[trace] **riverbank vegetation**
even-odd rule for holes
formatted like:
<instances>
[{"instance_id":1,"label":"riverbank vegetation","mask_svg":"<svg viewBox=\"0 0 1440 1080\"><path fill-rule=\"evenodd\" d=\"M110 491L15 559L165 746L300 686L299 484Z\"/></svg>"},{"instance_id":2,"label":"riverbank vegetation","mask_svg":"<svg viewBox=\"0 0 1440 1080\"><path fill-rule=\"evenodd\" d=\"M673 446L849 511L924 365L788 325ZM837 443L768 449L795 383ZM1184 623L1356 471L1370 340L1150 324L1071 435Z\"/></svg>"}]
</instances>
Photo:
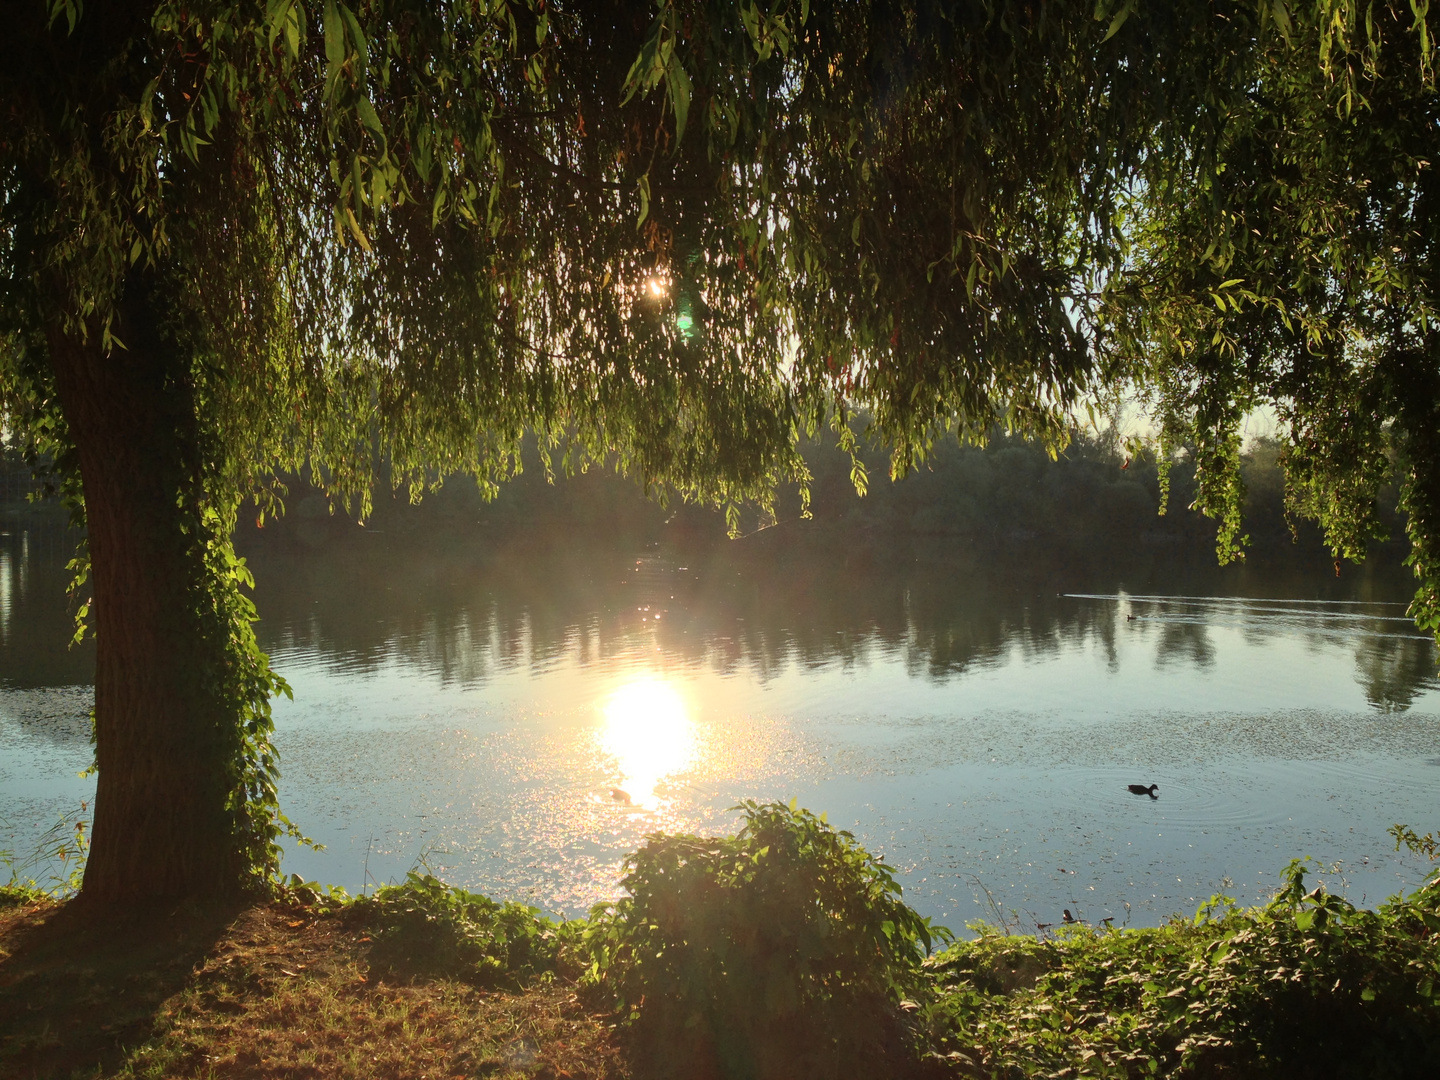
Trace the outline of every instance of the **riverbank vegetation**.
<instances>
[{"instance_id":1,"label":"riverbank vegetation","mask_svg":"<svg viewBox=\"0 0 1440 1080\"><path fill-rule=\"evenodd\" d=\"M1242 909L1221 898L1155 929L1068 925L1031 937L977 924L975 937L957 942L905 906L890 870L847 836L794 806L748 804L740 833L728 839L656 835L628 862L624 898L584 919L558 922L445 885L424 872L360 898L294 880L265 902L116 915L13 890L0 895L0 1071L15 1077L746 1077L1406 1077L1432 1074L1440 1064L1440 876L1371 912L1308 882L1304 862L1293 862L1268 905Z\"/></svg>"}]
</instances>

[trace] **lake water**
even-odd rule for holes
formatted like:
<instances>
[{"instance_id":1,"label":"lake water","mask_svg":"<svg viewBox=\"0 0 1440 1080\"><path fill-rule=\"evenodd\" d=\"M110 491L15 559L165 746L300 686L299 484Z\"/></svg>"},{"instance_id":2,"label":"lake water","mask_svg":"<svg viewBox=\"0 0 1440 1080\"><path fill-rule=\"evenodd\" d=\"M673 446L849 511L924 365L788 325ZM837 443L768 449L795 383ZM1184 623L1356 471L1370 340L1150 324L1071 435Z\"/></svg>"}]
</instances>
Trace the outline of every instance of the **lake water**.
<instances>
[{"instance_id":1,"label":"lake water","mask_svg":"<svg viewBox=\"0 0 1440 1080\"><path fill-rule=\"evenodd\" d=\"M1215 567L1202 558L1153 552L1061 560L1033 550L986 558L954 545L819 540L764 534L739 541L607 539L577 525L497 529L335 530L305 544L294 535L244 544L258 577L259 637L296 696L275 707L284 810L325 849L288 851L285 870L360 891L426 864L453 883L571 915L616 894L623 857L655 830L730 831L739 799L794 799L854 834L898 871L908 902L953 928L980 917L1011 919L1023 929L1059 921L1064 907L1087 919L1153 925L1221 890L1247 903L1265 899L1289 858L1308 855L1330 867L1328 882L1368 905L1422 880L1426 867L1385 835L1395 821L1427 830L1440 824L1440 710L1434 646L1403 615L1412 584L1399 567L1346 570L1338 581L1323 559L1303 568ZM89 798L87 720L93 652L66 649L65 538L55 529L14 521L0 526L0 844L22 854L50 824ZM1158 784L1158 799L1129 794L1130 783Z\"/></svg>"}]
</instances>

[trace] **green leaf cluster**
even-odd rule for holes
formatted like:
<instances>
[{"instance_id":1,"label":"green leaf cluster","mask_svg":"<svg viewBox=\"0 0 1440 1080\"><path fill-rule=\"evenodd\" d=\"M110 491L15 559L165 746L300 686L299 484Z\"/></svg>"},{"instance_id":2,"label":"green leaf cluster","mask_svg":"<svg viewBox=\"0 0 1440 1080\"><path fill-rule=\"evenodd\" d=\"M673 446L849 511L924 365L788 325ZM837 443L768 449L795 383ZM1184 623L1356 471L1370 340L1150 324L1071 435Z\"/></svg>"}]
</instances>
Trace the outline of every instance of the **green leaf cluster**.
<instances>
[{"instance_id":1,"label":"green leaf cluster","mask_svg":"<svg viewBox=\"0 0 1440 1080\"><path fill-rule=\"evenodd\" d=\"M25 853L0 848L0 865L8 874L8 880L0 882L0 907L72 896L78 891L89 847L87 832L88 818L82 817L87 807L82 803L76 815L62 814L37 838ZM35 876L42 868L48 873L43 878Z\"/></svg>"},{"instance_id":2,"label":"green leaf cluster","mask_svg":"<svg viewBox=\"0 0 1440 1080\"><path fill-rule=\"evenodd\" d=\"M744 822L738 834L728 838L655 835L627 861L623 900L595 909L581 940L590 961L586 979L595 993L631 1025L636 1044L661 1076L670 1068L737 1077L796 1075L819 1077L862 1074L867 1066L881 1073L910 1054L900 1006L919 985L922 962L935 941L949 937L905 905L891 869L821 818L784 803L741 803Z\"/></svg>"},{"instance_id":3,"label":"green leaf cluster","mask_svg":"<svg viewBox=\"0 0 1440 1080\"><path fill-rule=\"evenodd\" d=\"M404 974L441 974L489 985L515 985L555 969L561 943L566 936L564 924L557 924L540 916L538 909L513 902L499 903L478 894L445 884L430 873L410 871L402 883L380 887L371 897L358 897L350 902L351 914L372 929L374 940L370 960L381 969Z\"/></svg>"},{"instance_id":4,"label":"green leaf cluster","mask_svg":"<svg viewBox=\"0 0 1440 1080\"><path fill-rule=\"evenodd\" d=\"M1440 1061L1440 878L1371 912L1321 888L1305 889L1306 864L1296 859L1282 875L1282 888L1266 907L1241 910L1221 896L1203 906L1195 919L1144 931L1067 927L1050 940L987 933L938 955L929 966L936 984L922 1017L935 1053L989 1076L1329 1076L1390 1077L1428 1075Z\"/></svg>"},{"instance_id":5,"label":"green leaf cluster","mask_svg":"<svg viewBox=\"0 0 1440 1080\"><path fill-rule=\"evenodd\" d=\"M1073 924L1035 938L974 923L975 938L960 942L904 905L893 874L843 832L793 805L746 802L740 832L725 838L656 834L628 860L622 900L597 907L588 919L554 923L526 906L492 901L418 872L370 897L353 898L301 883L287 892L292 901L335 910L374 933L373 963L396 976L439 975L516 988L551 979L577 977L588 1002L614 1012L640 1075L782 1076L1147 1077L1425 1076L1440 1066L1440 877L1371 911L1307 882L1308 860L1293 860L1268 904L1249 909L1216 895L1191 918L1141 930Z\"/></svg>"},{"instance_id":6,"label":"green leaf cluster","mask_svg":"<svg viewBox=\"0 0 1440 1080\"><path fill-rule=\"evenodd\" d=\"M1109 377L1130 382L1160 420L1163 464L1185 443L1191 447L1199 485L1195 507L1218 520L1220 561L1243 556L1240 431L1248 412L1265 406L1282 422L1291 514L1318 522L1335 557L1361 560L1370 541L1385 536L1377 516L1378 491L1398 465L1419 589L1412 612L1422 629L1439 629L1440 564L1434 544L1436 432L1440 405L1435 328L1435 131L1440 115L1427 4L1396 0L1232 4L1201 28L1194 56L1182 59L1168 85L1155 87L1170 113L1135 166L1121 207L1120 258L1097 279L1096 341ZM1132 5L1114 40L1153 40L1170 32L1174 17L1158 5Z\"/></svg>"}]
</instances>

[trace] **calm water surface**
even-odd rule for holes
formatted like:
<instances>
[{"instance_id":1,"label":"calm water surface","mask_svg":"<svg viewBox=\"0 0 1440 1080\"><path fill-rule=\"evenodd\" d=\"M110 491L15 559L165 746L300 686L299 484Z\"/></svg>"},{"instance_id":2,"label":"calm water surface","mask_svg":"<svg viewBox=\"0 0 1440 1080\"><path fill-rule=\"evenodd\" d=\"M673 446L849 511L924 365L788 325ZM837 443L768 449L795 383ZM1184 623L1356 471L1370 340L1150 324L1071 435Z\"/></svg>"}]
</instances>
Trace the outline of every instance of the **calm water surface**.
<instances>
[{"instance_id":1,"label":"calm water surface","mask_svg":"<svg viewBox=\"0 0 1440 1080\"><path fill-rule=\"evenodd\" d=\"M1000 912L1028 928L1069 908L1086 919L1153 924L1222 890L1246 902L1265 898L1290 857L1311 855L1354 900L1373 903L1422 879L1425 868L1385 836L1394 821L1433 829L1440 800L1440 711L1434 647L1403 616L1411 584L1401 571L1229 568L1149 553L1045 563L1035 551L997 562L943 546L839 545L765 536L732 543L608 541L583 528L370 533L246 544L259 581L260 639L296 696L275 706L285 811L326 849L287 851L285 870L360 891L424 863L457 884L569 914L616 895L623 857L654 830L729 831L738 799L794 799L849 830L899 871L909 902L953 927ZM0 542L0 847L23 853L51 823L89 797L87 721L93 653L65 650L64 536L12 521ZM1129 782L1158 783L1158 800L1128 794Z\"/></svg>"}]
</instances>

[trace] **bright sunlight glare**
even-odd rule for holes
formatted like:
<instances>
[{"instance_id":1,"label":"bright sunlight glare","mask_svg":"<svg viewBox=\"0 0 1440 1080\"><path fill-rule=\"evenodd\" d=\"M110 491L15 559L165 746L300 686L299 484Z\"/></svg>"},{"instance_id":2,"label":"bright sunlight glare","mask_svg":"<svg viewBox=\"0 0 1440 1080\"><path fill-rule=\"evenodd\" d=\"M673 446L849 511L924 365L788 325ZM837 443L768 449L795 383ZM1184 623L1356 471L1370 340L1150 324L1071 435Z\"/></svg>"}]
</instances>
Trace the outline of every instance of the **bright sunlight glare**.
<instances>
[{"instance_id":1,"label":"bright sunlight glare","mask_svg":"<svg viewBox=\"0 0 1440 1080\"><path fill-rule=\"evenodd\" d=\"M662 779L686 768L693 756L695 740L693 728L684 699L674 687L659 678L647 677L624 684L613 692L603 707L604 719L598 738L601 751L614 759L622 778L617 788L633 806L649 810L658 809L661 800L656 790Z\"/></svg>"}]
</instances>

